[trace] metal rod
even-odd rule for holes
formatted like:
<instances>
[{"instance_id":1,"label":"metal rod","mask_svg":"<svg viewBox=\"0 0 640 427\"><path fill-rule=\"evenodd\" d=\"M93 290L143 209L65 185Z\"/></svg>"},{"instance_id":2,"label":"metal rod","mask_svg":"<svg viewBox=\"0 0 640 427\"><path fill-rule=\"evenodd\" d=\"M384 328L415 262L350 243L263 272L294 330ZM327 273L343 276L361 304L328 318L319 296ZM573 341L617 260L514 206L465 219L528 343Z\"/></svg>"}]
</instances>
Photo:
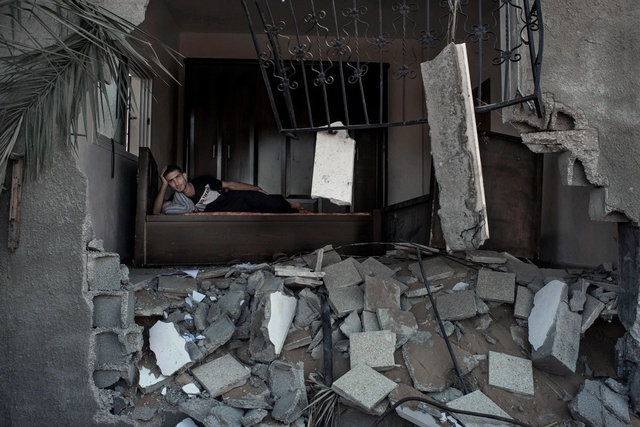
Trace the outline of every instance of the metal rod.
<instances>
[{"instance_id":1,"label":"metal rod","mask_svg":"<svg viewBox=\"0 0 640 427\"><path fill-rule=\"evenodd\" d=\"M289 1L290 10L295 29L295 32L297 44L297 52L296 52L298 56L297 60L299 61L303 79L303 83L305 95L305 99L308 113L310 126L314 126L310 95L309 93L308 82L306 72L306 68L304 62L304 52L303 45L301 42L299 29L297 21L293 7L293 1Z\"/></svg>"},{"instance_id":2,"label":"metal rod","mask_svg":"<svg viewBox=\"0 0 640 427\"><path fill-rule=\"evenodd\" d=\"M332 360L333 356L331 323L329 305L327 301L327 296L325 292L321 292L319 293L321 300L321 312L323 336L323 369L325 386L331 386L333 381L333 365Z\"/></svg>"},{"instance_id":3,"label":"metal rod","mask_svg":"<svg viewBox=\"0 0 640 427\"><path fill-rule=\"evenodd\" d=\"M340 37L336 11L335 0L332 0L332 8L334 16L334 20L336 33L335 48L336 53L338 56L338 68L340 76L340 81L345 119L346 124L349 125L350 123L348 107L347 102L345 81L344 74L344 67L342 58L343 54L341 49L339 49L340 41ZM327 125L331 125L328 122Z\"/></svg>"}]
</instances>

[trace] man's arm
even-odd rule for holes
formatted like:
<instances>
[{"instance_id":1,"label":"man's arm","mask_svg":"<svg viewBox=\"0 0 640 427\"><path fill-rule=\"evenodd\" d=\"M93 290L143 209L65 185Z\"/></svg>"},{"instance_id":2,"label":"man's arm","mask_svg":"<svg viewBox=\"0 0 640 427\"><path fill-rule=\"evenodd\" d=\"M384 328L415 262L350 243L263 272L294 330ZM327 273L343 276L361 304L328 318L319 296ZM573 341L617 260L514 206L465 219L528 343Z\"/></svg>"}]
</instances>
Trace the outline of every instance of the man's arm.
<instances>
[{"instance_id":1,"label":"man's arm","mask_svg":"<svg viewBox=\"0 0 640 427\"><path fill-rule=\"evenodd\" d=\"M264 194L269 194L259 187L243 183L231 181L221 181L222 185L222 189L236 190L245 191L256 191L260 192Z\"/></svg>"},{"instance_id":2,"label":"man's arm","mask_svg":"<svg viewBox=\"0 0 640 427\"><path fill-rule=\"evenodd\" d=\"M152 212L155 216L161 214L165 203L164 202L165 194L168 187L168 183L164 177L164 173L166 169L166 165L160 173L160 177L162 184L160 189L154 201Z\"/></svg>"}]
</instances>

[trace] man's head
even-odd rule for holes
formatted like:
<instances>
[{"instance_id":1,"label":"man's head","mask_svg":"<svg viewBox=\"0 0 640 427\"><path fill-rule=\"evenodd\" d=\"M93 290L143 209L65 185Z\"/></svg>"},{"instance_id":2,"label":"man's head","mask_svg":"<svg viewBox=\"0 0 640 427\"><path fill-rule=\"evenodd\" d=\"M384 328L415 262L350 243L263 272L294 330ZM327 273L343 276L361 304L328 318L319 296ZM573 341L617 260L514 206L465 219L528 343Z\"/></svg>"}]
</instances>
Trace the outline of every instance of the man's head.
<instances>
[{"instance_id":1,"label":"man's head","mask_svg":"<svg viewBox=\"0 0 640 427\"><path fill-rule=\"evenodd\" d=\"M185 190L187 183L186 175L179 166L175 165L168 165L165 170L163 176L167 182L170 188L177 192L182 192Z\"/></svg>"}]
</instances>

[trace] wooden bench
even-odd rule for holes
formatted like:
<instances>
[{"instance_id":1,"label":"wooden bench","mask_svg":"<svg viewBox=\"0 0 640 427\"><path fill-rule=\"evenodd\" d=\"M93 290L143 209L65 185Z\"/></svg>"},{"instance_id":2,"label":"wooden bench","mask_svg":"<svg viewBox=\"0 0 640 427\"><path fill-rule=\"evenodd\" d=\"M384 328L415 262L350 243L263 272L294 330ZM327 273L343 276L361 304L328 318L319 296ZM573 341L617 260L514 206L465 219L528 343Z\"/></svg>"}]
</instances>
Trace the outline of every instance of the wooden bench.
<instances>
[{"instance_id":1,"label":"wooden bench","mask_svg":"<svg viewBox=\"0 0 640 427\"><path fill-rule=\"evenodd\" d=\"M152 215L152 205L158 190L158 168L149 148L140 148L138 169L135 246L135 265L140 266L169 265L198 265L223 263L235 260L250 262L271 261L273 254L282 252L288 255L311 251L328 244L338 247L346 244L379 240L380 221L378 212L370 213L299 213L281 214L222 212L179 215Z\"/></svg>"}]
</instances>

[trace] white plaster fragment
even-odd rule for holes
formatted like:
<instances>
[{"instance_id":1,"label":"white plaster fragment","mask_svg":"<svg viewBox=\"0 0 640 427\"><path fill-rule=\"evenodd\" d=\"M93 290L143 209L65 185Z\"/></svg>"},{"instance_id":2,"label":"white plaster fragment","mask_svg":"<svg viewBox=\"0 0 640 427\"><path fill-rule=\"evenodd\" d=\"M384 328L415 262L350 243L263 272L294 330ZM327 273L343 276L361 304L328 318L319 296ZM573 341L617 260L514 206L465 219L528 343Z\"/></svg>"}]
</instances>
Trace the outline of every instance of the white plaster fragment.
<instances>
[{"instance_id":1,"label":"white plaster fragment","mask_svg":"<svg viewBox=\"0 0 640 427\"><path fill-rule=\"evenodd\" d=\"M140 388L145 389L154 385L166 379L167 377L163 375L156 376L151 370L144 366L139 369L139 379L138 384Z\"/></svg>"},{"instance_id":2,"label":"white plaster fragment","mask_svg":"<svg viewBox=\"0 0 640 427\"><path fill-rule=\"evenodd\" d=\"M190 357L185 347L186 341L181 337L173 323L169 323L158 321L149 331L149 344L150 348L155 354L157 364L163 375L169 376L191 361Z\"/></svg>"},{"instance_id":3,"label":"white plaster fragment","mask_svg":"<svg viewBox=\"0 0 640 427\"><path fill-rule=\"evenodd\" d=\"M338 130L331 133L325 131L317 133L312 183L311 198L327 197L333 203L340 205L351 205L353 194L353 180L355 153L355 140L349 137L346 130ZM334 122L331 126L343 126L342 122Z\"/></svg>"},{"instance_id":4,"label":"white plaster fragment","mask_svg":"<svg viewBox=\"0 0 640 427\"><path fill-rule=\"evenodd\" d=\"M199 303L206 297L206 295L201 293L194 290L192 293L191 298L195 301Z\"/></svg>"},{"instance_id":5,"label":"white plaster fragment","mask_svg":"<svg viewBox=\"0 0 640 427\"><path fill-rule=\"evenodd\" d=\"M535 294L534 299L534 305L528 318L529 334L529 341L535 351L543 345L555 321L559 305L563 297L567 292L567 284L558 280L553 280L546 285Z\"/></svg>"},{"instance_id":6,"label":"white plaster fragment","mask_svg":"<svg viewBox=\"0 0 640 427\"><path fill-rule=\"evenodd\" d=\"M185 419L178 423L175 427L197 427L197 424L190 418L185 418Z\"/></svg>"},{"instance_id":7,"label":"white plaster fragment","mask_svg":"<svg viewBox=\"0 0 640 427\"><path fill-rule=\"evenodd\" d=\"M201 391L196 384L192 382L183 386L182 389L186 394L191 395L198 395L202 392Z\"/></svg>"},{"instance_id":8,"label":"white plaster fragment","mask_svg":"<svg viewBox=\"0 0 640 427\"><path fill-rule=\"evenodd\" d=\"M297 298L287 296L281 292L275 292L270 295L270 313L267 328L270 340L273 344L275 348L275 354L279 355L282 349L295 314L297 303Z\"/></svg>"}]
</instances>

